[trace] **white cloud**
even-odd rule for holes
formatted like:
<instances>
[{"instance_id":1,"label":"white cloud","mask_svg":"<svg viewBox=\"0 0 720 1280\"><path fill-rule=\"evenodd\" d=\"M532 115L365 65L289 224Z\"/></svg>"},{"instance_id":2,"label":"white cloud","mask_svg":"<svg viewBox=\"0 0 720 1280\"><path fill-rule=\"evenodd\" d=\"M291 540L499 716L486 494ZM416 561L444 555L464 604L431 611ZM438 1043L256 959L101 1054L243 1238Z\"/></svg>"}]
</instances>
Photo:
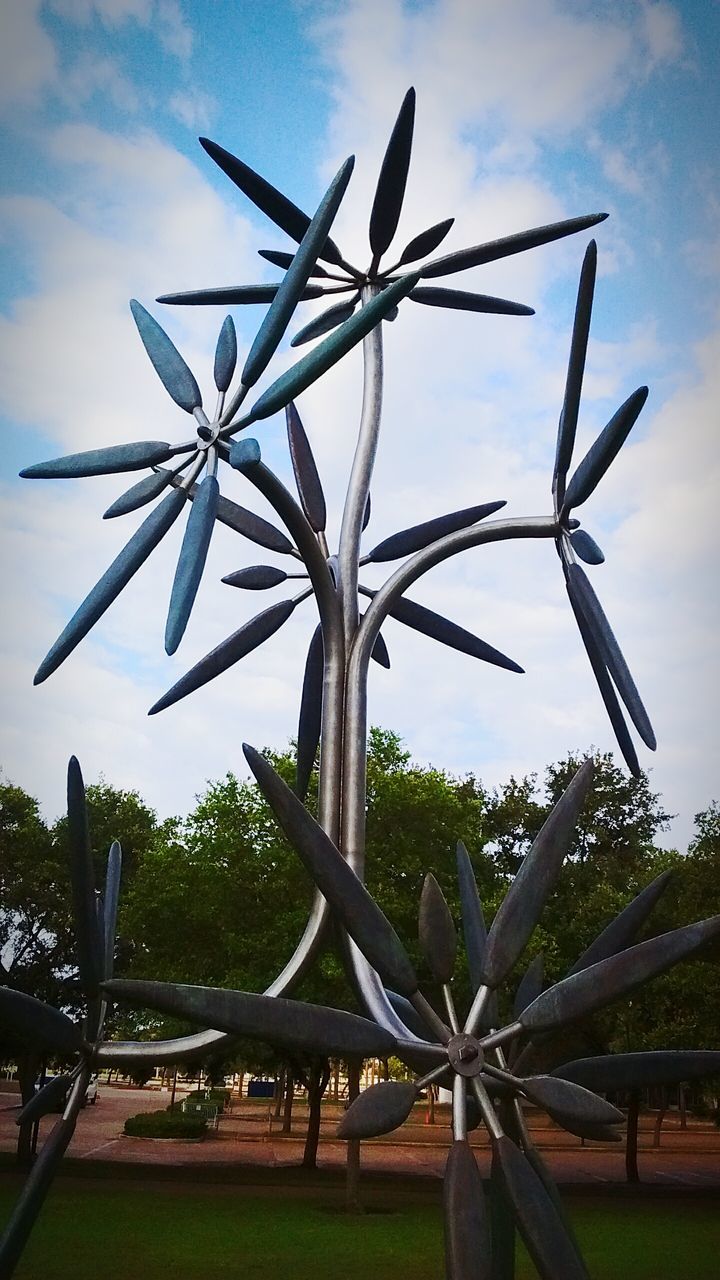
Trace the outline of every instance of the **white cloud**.
<instances>
[{"instance_id":1,"label":"white cloud","mask_svg":"<svg viewBox=\"0 0 720 1280\"><path fill-rule=\"evenodd\" d=\"M199 130L207 130L215 113L216 105L212 97L202 90L192 87L186 87L174 93L169 99L168 106L171 112L183 125L195 132Z\"/></svg>"},{"instance_id":2,"label":"white cloud","mask_svg":"<svg viewBox=\"0 0 720 1280\"><path fill-rule=\"evenodd\" d=\"M184 15L178 0L51 0L51 8L65 20L87 26L95 17L106 27L111 30L131 21L154 32L164 49L184 62L191 55L193 46L193 32Z\"/></svg>"},{"instance_id":3,"label":"white cloud","mask_svg":"<svg viewBox=\"0 0 720 1280\"><path fill-rule=\"evenodd\" d=\"M57 61L53 43L38 21L39 0L23 0L23 3L11 3L4 8L0 46L0 113L16 106L35 106L47 88L55 83L57 72Z\"/></svg>"},{"instance_id":4,"label":"white cloud","mask_svg":"<svg viewBox=\"0 0 720 1280\"><path fill-rule=\"evenodd\" d=\"M677 61L683 52L684 42L680 14L676 8L664 0L643 0L640 6L639 26L646 43L649 59L649 70L662 63Z\"/></svg>"}]
</instances>

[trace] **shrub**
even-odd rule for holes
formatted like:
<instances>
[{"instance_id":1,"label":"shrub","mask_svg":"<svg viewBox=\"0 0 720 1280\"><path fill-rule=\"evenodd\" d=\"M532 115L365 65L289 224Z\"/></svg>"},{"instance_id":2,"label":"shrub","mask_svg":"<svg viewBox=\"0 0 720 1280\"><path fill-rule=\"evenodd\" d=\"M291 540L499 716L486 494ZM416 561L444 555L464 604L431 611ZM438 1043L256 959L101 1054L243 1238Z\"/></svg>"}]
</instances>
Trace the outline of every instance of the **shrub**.
<instances>
[{"instance_id":1,"label":"shrub","mask_svg":"<svg viewBox=\"0 0 720 1280\"><path fill-rule=\"evenodd\" d=\"M196 1115L188 1115L177 1111L160 1110L158 1111L141 1113L130 1117L125 1121L124 1130L125 1135L149 1138L177 1138L184 1139L201 1138L206 1132L207 1124L205 1119Z\"/></svg>"}]
</instances>

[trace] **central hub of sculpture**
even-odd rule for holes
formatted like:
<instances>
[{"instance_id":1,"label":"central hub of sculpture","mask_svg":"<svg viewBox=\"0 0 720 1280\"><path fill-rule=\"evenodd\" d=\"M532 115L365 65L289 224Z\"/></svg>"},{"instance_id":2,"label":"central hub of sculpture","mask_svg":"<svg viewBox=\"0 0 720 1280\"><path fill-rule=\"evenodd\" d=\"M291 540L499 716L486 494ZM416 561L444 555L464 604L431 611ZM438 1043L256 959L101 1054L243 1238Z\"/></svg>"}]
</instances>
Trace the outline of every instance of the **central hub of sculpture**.
<instances>
[{"instance_id":1,"label":"central hub of sculpture","mask_svg":"<svg viewBox=\"0 0 720 1280\"><path fill-rule=\"evenodd\" d=\"M478 1076L483 1068L484 1056L479 1041L473 1036L466 1033L461 1033L452 1037L447 1046L448 1058L453 1069L456 1073L466 1077Z\"/></svg>"}]
</instances>

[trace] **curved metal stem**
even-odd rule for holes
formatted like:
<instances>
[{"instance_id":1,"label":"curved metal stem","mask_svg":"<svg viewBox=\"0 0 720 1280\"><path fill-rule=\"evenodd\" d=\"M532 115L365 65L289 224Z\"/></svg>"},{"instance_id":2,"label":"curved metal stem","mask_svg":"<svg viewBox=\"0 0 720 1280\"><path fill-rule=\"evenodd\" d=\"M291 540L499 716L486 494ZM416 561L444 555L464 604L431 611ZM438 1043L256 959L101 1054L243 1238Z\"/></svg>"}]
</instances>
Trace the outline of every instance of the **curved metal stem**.
<instances>
[{"instance_id":1,"label":"curved metal stem","mask_svg":"<svg viewBox=\"0 0 720 1280\"><path fill-rule=\"evenodd\" d=\"M465 1076L456 1074L453 1079L452 1102L452 1125L453 1137L455 1141L467 1139L467 1088Z\"/></svg>"}]
</instances>

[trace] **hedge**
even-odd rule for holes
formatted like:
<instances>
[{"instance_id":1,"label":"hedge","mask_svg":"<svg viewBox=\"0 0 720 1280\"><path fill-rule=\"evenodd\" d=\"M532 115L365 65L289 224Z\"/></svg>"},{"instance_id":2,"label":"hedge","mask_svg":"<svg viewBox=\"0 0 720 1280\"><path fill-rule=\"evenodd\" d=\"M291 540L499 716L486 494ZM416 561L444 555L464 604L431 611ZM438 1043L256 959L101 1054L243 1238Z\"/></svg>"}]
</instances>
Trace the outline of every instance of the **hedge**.
<instances>
[{"instance_id":1,"label":"hedge","mask_svg":"<svg viewBox=\"0 0 720 1280\"><path fill-rule=\"evenodd\" d=\"M169 1138L190 1139L203 1137L207 1129L206 1119L196 1115L189 1115L175 1111L159 1110L159 1111L139 1113L125 1120L124 1133L129 1136L149 1138Z\"/></svg>"}]
</instances>

